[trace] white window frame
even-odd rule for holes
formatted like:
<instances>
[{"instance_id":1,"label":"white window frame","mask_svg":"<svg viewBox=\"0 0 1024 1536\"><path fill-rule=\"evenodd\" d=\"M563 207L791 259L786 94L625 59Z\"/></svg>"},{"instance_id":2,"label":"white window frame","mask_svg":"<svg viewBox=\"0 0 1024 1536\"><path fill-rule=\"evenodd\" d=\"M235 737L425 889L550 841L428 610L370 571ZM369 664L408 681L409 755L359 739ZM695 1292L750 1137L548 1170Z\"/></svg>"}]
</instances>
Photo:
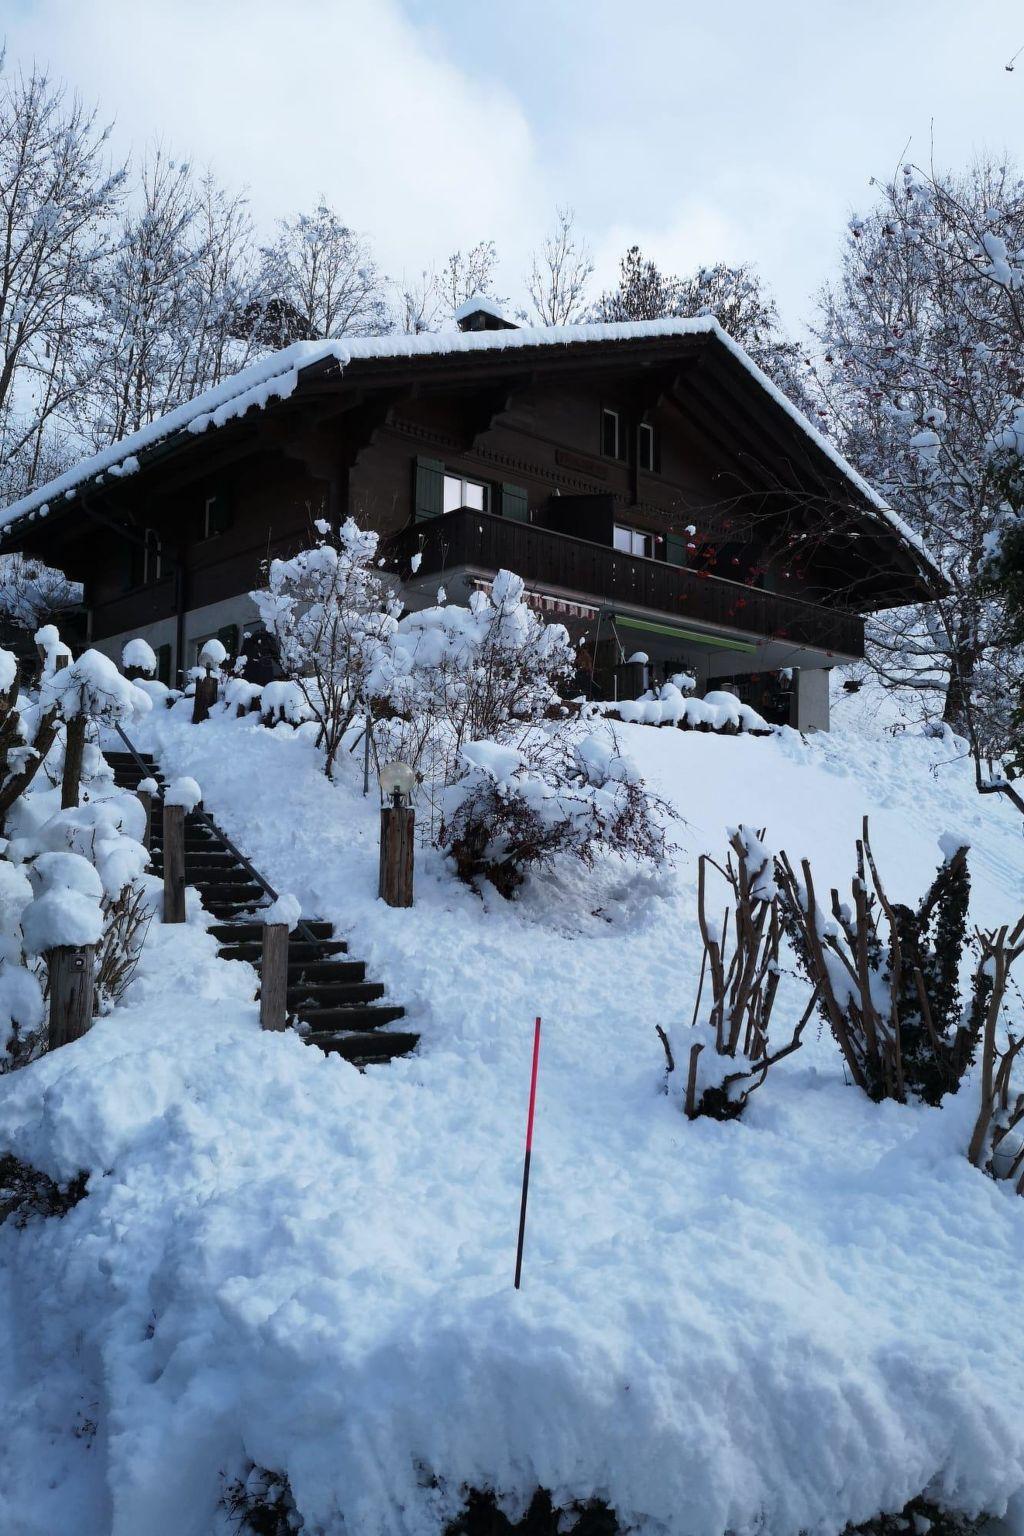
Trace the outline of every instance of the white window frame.
<instances>
[{"instance_id":1,"label":"white window frame","mask_svg":"<svg viewBox=\"0 0 1024 1536\"><path fill-rule=\"evenodd\" d=\"M637 429L637 460L639 469L648 473L653 473L655 465L655 429L652 423L646 422L639 422ZM642 447L646 436L648 447L648 462L645 462Z\"/></svg>"},{"instance_id":2,"label":"white window frame","mask_svg":"<svg viewBox=\"0 0 1024 1536\"><path fill-rule=\"evenodd\" d=\"M643 558L652 559L654 555L654 536L649 531L636 528L629 525L615 523L613 527L613 547L617 553L629 555L636 558ZM630 549L620 548L616 541L616 537L619 533L628 535L630 542ZM639 549L635 547L638 541L644 546Z\"/></svg>"},{"instance_id":3,"label":"white window frame","mask_svg":"<svg viewBox=\"0 0 1024 1536\"><path fill-rule=\"evenodd\" d=\"M483 508L469 508L474 511L481 510L486 513L492 510L492 489L489 482L478 480L472 477L455 473L446 469L443 476L442 499L442 508L444 512L453 511L469 505L466 500L466 487L470 485L483 489ZM461 500L456 507L448 508L446 504L447 500L447 489L449 482L459 483Z\"/></svg>"},{"instance_id":4,"label":"white window frame","mask_svg":"<svg viewBox=\"0 0 1024 1536\"><path fill-rule=\"evenodd\" d=\"M622 437L620 412L610 407L602 407L601 422L601 448L602 456L619 460L621 456ZM609 454L605 447L605 418L611 418L615 425L614 452Z\"/></svg>"},{"instance_id":5,"label":"white window frame","mask_svg":"<svg viewBox=\"0 0 1024 1536\"><path fill-rule=\"evenodd\" d=\"M211 509L218 498L215 493L205 498L204 503L204 524L203 539L206 540L216 536L211 530Z\"/></svg>"}]
</instances>

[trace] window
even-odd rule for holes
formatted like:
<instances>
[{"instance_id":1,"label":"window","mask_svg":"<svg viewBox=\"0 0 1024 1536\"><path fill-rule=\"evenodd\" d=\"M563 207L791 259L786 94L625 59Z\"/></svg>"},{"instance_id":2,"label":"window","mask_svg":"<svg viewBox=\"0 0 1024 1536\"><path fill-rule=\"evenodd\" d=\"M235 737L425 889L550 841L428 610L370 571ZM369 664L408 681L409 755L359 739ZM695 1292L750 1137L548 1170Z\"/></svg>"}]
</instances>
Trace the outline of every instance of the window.
<instances>
[{"instance_id":1,"label":"window","mask_svg":"<svg viewBox=\"0 0 1024 1536\"><path fill-rule=\"evenodd\" d=\"M443 509L445 513L465 507L486 512L490 510L490 487L486 484L445 472L443 490Z\"/></svg>"},{"instance_id":2,"label":"window","mask_svg":"<svg viewBox=\"0 0 1024 1536\"><path fill-rule=\"evenodd\" d=\"M637 430L637 455L638 467L642 470L651 472L655 471L655 433L653 425L649 423L639 423Z\"/></svg>"},{"instance_id":3,"label":"window","mask_svg":"<svg viewBox=\"0 0 1024 1536\"><path fill-rule=\"evenodd\" d=\"M225 531L230 522L230 517L227 498L221 491L207 496L204 501L202 528L202 539L208 539Z\"/></svg>"},{"instance_id":4,"label":"window","mask_svg":"<svg viewBox=\"0 0 1024 1536\"><path fill-rule=\"evenodd\" d=\"M129 550L128 589L152 584L160 580L162 573L161 542L156 532L150 528L139 531L139 542L132 541Z\"/></svg>"},{"instance_id":5,"label":"window","mask_svg":"<svg viewBox=\"0 0 1024 1536\"><path fill-rule=\"evenodd\" d=\"M623 525L615 524L613 538L614 548L620 552L645 558L653 558L653 536L649 533Z\"/></svg>"},{"instance_id":6,"label":"window","mask_svg":"<svg viewBox=\"0 0 1024 1536\"><path fill-rule=\"evenodd\" d=\"M618 411L604 407L601 418L601 451L605 456L617 459L621 457L620 446L620 417Z\"/></svg>"}]
</instances>

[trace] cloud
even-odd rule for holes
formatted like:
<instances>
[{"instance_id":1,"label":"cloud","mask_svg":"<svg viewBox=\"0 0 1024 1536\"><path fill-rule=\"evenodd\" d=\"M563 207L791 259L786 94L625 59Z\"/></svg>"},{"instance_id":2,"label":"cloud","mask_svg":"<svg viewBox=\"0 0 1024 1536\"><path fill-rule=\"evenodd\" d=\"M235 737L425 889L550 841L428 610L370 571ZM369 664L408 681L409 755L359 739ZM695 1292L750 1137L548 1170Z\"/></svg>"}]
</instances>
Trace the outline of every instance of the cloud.
<instances>
[{"instance_id":1,"label":"cloud","mask_svg":"<svg viewBox=\"0 0 1024 1536\"><path fill-rule=\"evenodd\" d=\"M117 120L114 138L120 152L160 139L174 154L212 168L228 186L248 185L255 216L268 231L275 217L296 212L323 194L345 220L370 235L383 266L394 275L443 259L454 247L493 237L512 260L521 259L536 233L529 210L547 205L538 190L545 183L529 124L512 94L491 82L477 83L447 59L440 38L409 23L394 0L96 0L37 0L6 23L10 63L40 60Z\"/></svg>"}]
</instances>

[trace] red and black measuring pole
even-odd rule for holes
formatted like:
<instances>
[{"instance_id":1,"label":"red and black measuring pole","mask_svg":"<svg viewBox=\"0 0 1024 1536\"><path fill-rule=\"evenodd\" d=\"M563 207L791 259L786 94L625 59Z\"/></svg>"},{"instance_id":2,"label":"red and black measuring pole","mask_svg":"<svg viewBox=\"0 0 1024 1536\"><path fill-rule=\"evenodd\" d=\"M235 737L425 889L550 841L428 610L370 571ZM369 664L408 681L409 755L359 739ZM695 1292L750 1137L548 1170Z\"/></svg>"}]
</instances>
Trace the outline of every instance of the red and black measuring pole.
<instances>
[{"instance_id":1,"label":"red and black measuring pole","mask_svg":"<svg viewBox=\"0 0 1024 1536\"><path fill-rule=\"evenodd\" d=\"M536 1097L541 1029L541 1020L539 1016L535 1022L534 1041L525 1152L520 1219L519 1226L515 1275L515 1288L520 1289L531 1157Z\"/></svg>"}]
</instances>

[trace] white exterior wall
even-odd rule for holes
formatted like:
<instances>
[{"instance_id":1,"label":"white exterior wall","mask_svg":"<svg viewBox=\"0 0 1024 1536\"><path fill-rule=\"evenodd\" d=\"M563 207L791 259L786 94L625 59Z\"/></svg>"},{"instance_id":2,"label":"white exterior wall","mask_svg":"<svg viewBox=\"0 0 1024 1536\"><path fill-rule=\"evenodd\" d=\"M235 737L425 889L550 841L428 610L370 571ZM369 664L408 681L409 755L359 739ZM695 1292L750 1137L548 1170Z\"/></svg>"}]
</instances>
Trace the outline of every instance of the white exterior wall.
<instances>
[{"instance_id":1,"label":"white exterior wall","mask_svg":"<svg viewBox=\"0 0 1024 1536\"><path fill-rule=\"evenodd\" d=\"M828 731L830 724L829 686L829 668L801 668L794 670L794 684L792 698L792 713L791 724L800 731Z\"/></svg>"},{"instance_id":2,"label":"white exterior wall","mask_svg":"<svg viewBox=\"0 0 1024 1536\"><path fill-rule=\"evenodd\" d=\"M172 680L180 668L185 669L196 664L196 642L206 638L229 625L238 625L240 634L245 626L253 624L258 618L256 607L247 594L240 595L215 603L187 611L184 620L185 658L183 664L175 654L177 626L175 618L168 618L93 642L96 648L120 665L123 648L127 641L138 636L144 639L155 649L164 644L170 644L172 660Z\"/></svg>"}]
</instances>

